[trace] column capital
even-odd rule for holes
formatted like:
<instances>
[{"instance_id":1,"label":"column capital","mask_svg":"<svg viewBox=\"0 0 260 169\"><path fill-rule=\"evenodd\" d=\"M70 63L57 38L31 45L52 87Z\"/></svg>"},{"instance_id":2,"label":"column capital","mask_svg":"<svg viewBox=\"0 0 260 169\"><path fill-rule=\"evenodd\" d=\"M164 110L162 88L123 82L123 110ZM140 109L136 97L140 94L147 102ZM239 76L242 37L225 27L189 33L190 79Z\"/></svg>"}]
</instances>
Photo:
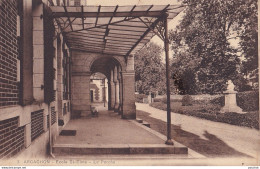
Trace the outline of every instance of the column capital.
<instances>
[{"instance_id":1,"label":"column capital","mask_svg":"<svg viewBox=\"0 0 260 169\"><path fill-rule=\"evenodd\" d=\"M109 81L110 85L114 86L114 84L115 86L114 81L110 81L110 83Z\"/></svg>"},{"instance_id":2,"label":"column capital","mask_svg":"<svg viewBox=\"0 0 260 169\"><path fill-rule=\"evenodd\" d=\"M115 80L113 81L115 85L118 84L119 80Z\"/></svg>"},{"instance_id":3,"label":"column capital","mask_svg":"<svg viewBox=\"0 0 260 169\"><path fill-rule=\"evenodd\" d=\"M135 76L135 71L134 70L132 71L122 72L122 75L125 76Z\"/></svg>"}]
</instances>

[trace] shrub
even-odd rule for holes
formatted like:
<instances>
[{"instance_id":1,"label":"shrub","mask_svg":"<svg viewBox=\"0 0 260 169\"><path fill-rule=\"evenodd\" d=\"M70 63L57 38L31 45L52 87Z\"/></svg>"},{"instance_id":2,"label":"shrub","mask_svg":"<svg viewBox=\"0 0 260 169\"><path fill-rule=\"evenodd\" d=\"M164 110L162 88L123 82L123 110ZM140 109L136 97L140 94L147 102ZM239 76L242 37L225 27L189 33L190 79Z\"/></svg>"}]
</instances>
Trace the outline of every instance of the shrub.
<instances>
[{"instance_id":1,"label":"shrub","mask_svg":"<svg viewBox=\"0 0 260 169\"><path fill-rule=\"evenodd\" d=\"M184 97L183 95L182 102L182 106L191 106L192 104L193 99L192 98L190 95L185 95Z\"/></svg>"},{"instance_id":2,"label":"shrub","mask_svg":"<svg viewBox=\"0 0 260 169\"><path fill-rule=\"evenodd\" d=\"M167 105L161 102L153 102L155 103L151 103L150 106L157 108L161 110L165 110L166 112L167 108Z\"/></svg>"},{"instance_id":3,"label":"shrub","mask_svg":"<svg viewBox=\"0 0 260 169\"><path fill-rule=\"evenodd\" d=\"M149 97L144 94L135 94L135 101L139 103L143 103L143 98L145 98Z\"/></svg>"},{"instance_id":4,"label":"shrub","mask_svg":"<svg viewBox=\"0 0 260 169\"><path fill-rule=\"evenodd\" d=\"M243 111L255 111L259 110L259 92L257 91L249 91L245 92L241 92L237 94L237 105L243 109Z\"/></svg>"},{"instance_id":5,"label":"shrub","mask_svg":"<svg viewBox=\"0 0 260 169\"><path fill-rule=\"evenodd\" d=\"M210 103L218 105L220 105L222 108L225 104L225 96L221 96L219 97L218 97L210 101Z\"/></svg>"},{"instance_id":6,"label":"shrub","mask_svg":"<svg viewBox=\"0 0 260 169\"><path fill-rule=\"evenodd\" d=\"M240 114L232 112L220 113L219 114L220 107L219 105L209 104L206 105L202 104L195 104L192 106L183 107L179 101L178 103L172 104L172 111L176 113L185 115L190 116L192 116L200 118L218 122L226 123L239 126L244 126L259 129L258 115L258 111L249 112L245 114ZM161 110L167 111L167 105L161 102L154 102L156 103L151 103L151 106Z\"/></svg>"},{"instance_id":7,"label":"shrub","mask_svg":"<svg viewBox=\"0 0 260 169\"><path fill-rule=\"evenodd\" d=\"M162 102L162 98L154 98L153 101L156 102Z\"/></svg>"},{"instance_id":8,"label":"shrub","mask_svg":"<svg viewBox=\"0 0 260 169\"><path fill-rule=\"evenodd\" d=\"M161 101L162 103L167 104L167 97L163 97Z\"/></svg>"}]
</instances>

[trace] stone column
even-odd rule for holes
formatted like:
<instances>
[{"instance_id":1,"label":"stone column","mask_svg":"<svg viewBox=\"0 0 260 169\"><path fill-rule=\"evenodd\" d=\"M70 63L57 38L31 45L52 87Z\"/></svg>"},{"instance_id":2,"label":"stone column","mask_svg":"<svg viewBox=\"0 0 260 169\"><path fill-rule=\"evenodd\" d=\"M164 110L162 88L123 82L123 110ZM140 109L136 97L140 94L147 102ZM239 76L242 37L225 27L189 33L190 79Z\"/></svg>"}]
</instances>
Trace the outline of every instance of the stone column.
<instances>
[{"instance_id":1,"label":"stone column","mask_svg":"<svg viewBox=\"0 0 260 169\"><path fill-rule=\"evenodd\" d=\"M118 75L118 71L117 66L115 66L114 71L114 77L115 91L115 96L114 109L116 113L118 111L119 103L119 90Z\"/></svg>"},{"instance_id":2,"label":"stone column","mask_svg":"<svg viewBox=\"0 0 260 169\"><path fill-rule=\"evenodd\" d=\"M90 92L90 80L91 72L72 72L72 107L73 111L72 112L72 116L91 116L90 105L91 107Z\"/></svg>"},{"instance_id":3,"label":"stone column","mask_svg":"<svg viewBox=\"0 0 260 169\"><path fill-rule=\"evenodd\" d=\"M118 81L119 85L119 101L118 114L122 114L122 80L121 77Z\"/></svg>"},{"instance_id":4,"label":"stone column","mask_svg":"<svg viewBox=\"0 0 260 169\"><path fill-rule=\"evenodd\" d=\"M113 70L111 70L110 86L110 107L112 111L114 109L115 101L115 90L114 79Z\"/></svg>"},{"instance_id":5,"label":"stone column","mask_svg":"<svg viewBox=\"0 0 260 169\"><path fill-rule=\"evenodd\" d=\"M135 73L133 72L124 72L122 73L123 77L123 109L122 118L129 119L134 119L136 118L136 114L135 97L135 87L134 83L135 79Z\"/></svg>"},{"instance_id":6,"label":"stone column","mask_svg":"<svg viewBox=\"0 0 260 169\"><path fill-rule=\"evenodd\" d=\"M58 111L58 116L61 117L63 116L62 104L63 96L63 77L62 79L63 74L62 69L63 69L62 64L62 45L60 37L58 37L57 40L57 46L56 50L57 54L57 97L58 107L57 105Z\"/></svg>"},{"instance_id":7,"label":"stone column","mask_svg":"<svg viewBox=\"0 0 260 169\"><path fill-rule=\"evenodd\" d=\"M111 85L109 79L107 82L107 86L108 92L107 90L108 96L107 94L108 102L108 110L112 110L111 105Z\"/></svg>"},{"instance_id":8,"label":"stone column","mask_svg":"<svg viewBox=\"0 0 260 169\"><path fill-rule=\"evenodd\" d=\"M119 101L120 103L119 98L119 81L116 81L115 84L115 111L118 112L119 108Z\"/></svg>"},{"instance_id":9,"label":"stone column","mask_svg":"<svg viewBox=\"0 0 260 169\"><path fill-rule=\"evenodd\" d=\"M27 1L23 1L23 25L21 25L23 28L23 33L24 37L22 39L22 43L27 45L23 45L23 59L21 63L23 65L22 74L21 74L23 79L22 84L22 90L23 92L21 97L23 105L27 105L32 103L34 99L33 92L33 76L32 78L33 72L33 53L32 49L33 45L33 27L32 8L32 0L25 0Z\"/></svg>"},{"instance_id":10,"label":"stone column","mask_svg":"<svg viewBox=\"0 0 260 169\"><path fill-rule=\"evenodd\" d=\"M114 110L115 102L115 85L113 81L110 81L110 89L111 93L110 91L111 97L111 110Z\"/></svg>"},{"instance_id":11,"label":"stone column","mask_svg":"<svg viewBox=\"0 0 260 169\"><path fill-rule=\"evenodd\" d=\"M43 15L43 3L39 5L35 6L33 12L33 30L32 28L33 36L33 84L33 95L35 100L39 102L43 102L44 100L44 91L42 87L44 84L44 23L42 17L41 19L41 15ZM26 45L27 47L27 42Z\"/></svg>"},{"instance_id":12,"label":"stone column","mask_svg":"<svg viewBox=\"0 0 260 169\"><path fill-rule=\"evenodd\" d=\"M128 58L125 72L122 72L122 76L123 86L122 84L123 90L122 88L123 92L122 103L123 105L122 110L123 108L122 118L129 119L134 119L136 118L136 114L135 97L135 77L134 62L134 58L131 54Z\"/></svg>"},{"instance_id":13,"label":"stone column","mask_svg":"<svg viewBox=\"0 0 260 169\"><path fill-rule=\"evenodd\" d=\"M123 69L119 68L119 77L118 75L119 79L119 102L120 100L119 107L119 114L122 114L123 110L123 83L122 74L122 70Z\"/></svg>"}]
</instances>

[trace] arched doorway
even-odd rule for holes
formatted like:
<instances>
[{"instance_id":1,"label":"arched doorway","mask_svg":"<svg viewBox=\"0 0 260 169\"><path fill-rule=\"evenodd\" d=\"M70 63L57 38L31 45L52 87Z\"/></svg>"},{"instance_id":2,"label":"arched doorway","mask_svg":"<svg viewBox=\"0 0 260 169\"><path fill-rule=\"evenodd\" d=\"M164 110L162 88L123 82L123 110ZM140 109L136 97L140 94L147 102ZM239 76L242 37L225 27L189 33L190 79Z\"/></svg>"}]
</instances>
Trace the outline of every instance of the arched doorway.
<instances>
[{"instance_id":1,"label":"arched doorway","mask_svg":"<svg viewBox=\"0 0 260 169\"><path fill-rule=\"evenodd\" d=\"M93 73L90 78L90 94L91 106L98 107L102 109L103 110L107 110L108 106L108 79L104 74L97 72L98 73Z\"/></svg>"},{"instance_id":2,"label":"arched doorway","mask_svg":"<svg viewBox=\"0 0 260 169\"><path fill-rule=\"evenodd\" d=\"M104 78L105 75L106 79L107 79L107 84L103 84L104 86L107 85L107 106L109 110L114 110L114 111L119 113L120 115L122 112L122 100L123 92L122 88L123 88L122 80L122 76L121 71L122 73L122 67L118 60L117 60L113 57L102 57L95 60L94 61L91 65L90 72L91 70L92 76L92 80L91 78L92 83L95 83L93 79L97 79ZM94 89L95 85L91 84ZM98 77L94 77L93 75L95 75ZM102 77L102 73L104 76ZM105 82L106 80L103 80ZM93 101L95 100L94 98Z\"/></svg>"},{"instance_id":3,"label":"arched doorway","mask_svg":"<svg viewBox=\"0 0 260 169\"><path fill-rule=\"evenodd\" d=\"M72 116L82 117L85 116L91 116L91 85L90 87L91 76L96 73L100 73L104 75L107 79L106 85L108 90L107 105L107 109L112 110L119 113L122 118L129 119L136 119L136 112L134 86L134 58L133 56L126 58L119 56L110 55L98 53L91 53L77 50L73 50L72 53L72 104ZM93 90L93 102L95 95Z\"/></svg>"}]
</instances>

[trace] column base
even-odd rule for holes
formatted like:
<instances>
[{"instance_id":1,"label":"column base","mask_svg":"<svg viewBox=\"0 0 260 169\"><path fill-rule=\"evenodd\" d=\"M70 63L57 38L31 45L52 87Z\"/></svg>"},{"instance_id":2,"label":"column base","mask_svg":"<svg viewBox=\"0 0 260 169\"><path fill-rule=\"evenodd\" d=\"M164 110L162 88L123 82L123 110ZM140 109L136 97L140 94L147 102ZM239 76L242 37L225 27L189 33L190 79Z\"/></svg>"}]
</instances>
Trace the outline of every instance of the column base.
<instances>
[{"instance_id":1,"label":"column base","mask_svg":"<svg viewBox=\"0 0 260 169\"><path fill-rule=\"evenodd\" d=\"M166 140L165 144L168 145L174 145L173 141L171 140L173 139L170 139Z\"/></svg>"},{"instance_id":2,"label":"column base","mask_svg":"<svg viewBox=\"0 0 260 169\"><path fill-rule=\"evenodd\" d=\"M120 103L118 109L118 114L121 115L122 115L122 105Z\"/></svg>"},{"instance_id":3,"label":"column base","mask_svg":"<svg viewBox=\"0 0 260 169\"><path fill-rule=\"evenodd\" d=\"M81 112L80 116L83 117L91 117L91 111L87 110L85 111L81 111Z\"/></svg>"},{"instance_id":4,"label":"column base","mask_svg":"<svg viewBox=\"0 0 260 169\"><path fill-rule=\"evenodd\" d=\"M89 110L73 110L71 114L71 118L73 119L77 119L83 117L91 117L91 111Z\"/></svg>"},{"instance_id":5,"label":"column base","mask_svg":"<svg viewBox=\"0 0 260 169\"><path fill-rule=\"evenodd\" d=\"M122 114L121 117L123 119L136 119L136 113L132 113L134 114Z\"/></svg>"},{"instance_id":6,"label":"column base","mask_svg":"<svg viewBox=\"0 0 260 169\"><path fill-rule=\"evenodd\" d=\"M114 112L118 112L119 110L119 104L117 102L114 106Z\"/></svg>"}]
</instances>

